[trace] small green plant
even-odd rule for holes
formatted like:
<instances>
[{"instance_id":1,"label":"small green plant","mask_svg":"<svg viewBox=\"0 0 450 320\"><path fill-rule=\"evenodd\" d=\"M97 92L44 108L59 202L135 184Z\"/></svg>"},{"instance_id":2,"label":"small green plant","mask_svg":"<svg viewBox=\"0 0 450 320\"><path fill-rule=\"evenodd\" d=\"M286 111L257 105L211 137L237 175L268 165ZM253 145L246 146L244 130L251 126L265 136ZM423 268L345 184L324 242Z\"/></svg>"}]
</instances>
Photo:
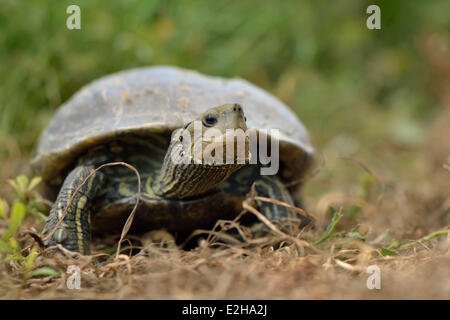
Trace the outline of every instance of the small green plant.
<instances>
[{"instance_id":1,"label":"small green plant","mask_svg":"<svg viewBox=\"0 0 450 320\"><path fill-rule=\"evenodd\" d=\"M23 283L28 277L29 271L31 270L37 248L33 247L28 255L29 256L24 256L19 242L17 239L20 227L26 215L26 209L25 205L17 201L12 207L9 218L7 210L3 211L2 217L8 219L8 224L7 231L5 232L0 240L0 254L3 259L3 255L7 256L4 260L8 262L12 261L16 262L22 267ZM6 206L4 200L0 200L4 209Z\"/></svg>"},{"instance_id":2,"label":"small green plant","mask_svg":"<svg viewBox=\"0 0 450 320\"><path fill-rule=\"evenodd\" d=\"M366 240L366 236L368 232L369 231L362 233L357 229L359 229L359 225L348 232L343 232L336 234L336 237L348 238L353 239L357 239L362 241L363 242L367 241Z\"/></svg>"},{"instance_id":3,"label":"small green plant","mask_svg":"<svg viewBox=\"0 0 450 320\"><path fill-rule=\"evenodd\" d=\"M45 209L39 202L40 197L35 190L41 179L37 177L30 180L24 175L20 175L16 179L8 181L15 191L16 199L11 207L5 199L0 199L0 219L7 221L7 227L6 232L0 237L0 257L8 262L13 262L20 267L22 275L22 287L26 284L26 280L33 276L37 276L48 275L55 276L56 271L46 267L33 270L38 253L38 249L37 245L33 245L29 250L22 248L19 240L19 232L23 222L28 217L36 217L41 221L47 219L43 212Z\"/></svg>"},{"instance_id":4,"label":"small green plant","mask_svg":"<svg viewBox=\"0 0 450 320\"><path fill-rule=\"evenodd\" d=\"M11 215L9 219L8 226L8 228L5 234L3 235L2 240L7 241L11 240L12 239L16 236L23 221L25 217L26 211L26 206L19 202L16 202L13 206L11 211Z\"/></svg>"},{"instance_id":5,"label":"small green plant","mask_svg":"<svg viewBox=\"0 0 450 320\"><path fill-rule=\"evenodd\" d=\"M30 180L26 175L19 175L16 179L8 181L11 186L14 190L18 201L23 204L26 208L26 214L32 215L37 217L41 222L46 220L46 216L43 212L45 208L40 201L40 196L35 190L42 180L40 177L34 177Z\"/></svg>"},{"instance_id":6,"label":"small green plant","mask_svg":"<svg viewBox=\"0 0 450 320\"><path fill-rule=\"evenodd\" d=\"M331 221L326 230L324 235L319 239L314 242L314 245L318 245L330 238L334 230L334 229L339 222L343 216L342 212L341 211L337 211L335 208L330 206L330 210L332 215L332 217Z\"/></svg>"},{"instance_id":7,"label":"small green plant","mask_svg":"<svg viewBox=\"0 0 450 320\"><path fill-rule=\"evenodd\" d=\"M434 232L421 238L420 239L404 243L403 244L398 241L394 239L392 239L388 246L383 246L385 247L380 248L380 253L384 256L390 255L392 256L396 256L398 255L397 251L402 250L409 249L422 244L435 238L441 236L447 236L450 231L450 230L446 229L448 230L442 230Z\"/></svg>"},{"instance_id":8,"label":"small green plant","mask_svg":"<svg viewBox=\"0 0 450 320\"><path fill-rule=\"evenodd\" d=\"M0 219L5 219L7 218L7 214L9 207L8 209L8 204L6 200L0 198Z\"/></svg>"},{"instance_id":9,"label":"small green plant","mask_svg":"<svg viewBox=\"0 0 450 320\"><path fill-rule=\"evenodd\" d=\"M376 187L378 183L378 182L375 176L369 173L366 173L360 177L360 187L361 185L363 199L367 201L374 197Z\"/></svg>"}]
</instances>

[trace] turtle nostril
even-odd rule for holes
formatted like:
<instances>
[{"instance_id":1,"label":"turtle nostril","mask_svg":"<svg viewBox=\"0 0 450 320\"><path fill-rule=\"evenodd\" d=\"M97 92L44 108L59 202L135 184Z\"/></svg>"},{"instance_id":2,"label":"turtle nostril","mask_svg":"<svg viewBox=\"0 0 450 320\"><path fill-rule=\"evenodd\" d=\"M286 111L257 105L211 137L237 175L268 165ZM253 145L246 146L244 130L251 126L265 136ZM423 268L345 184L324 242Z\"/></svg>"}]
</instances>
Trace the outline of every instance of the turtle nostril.
<instances>
[{"instance_id":1,"label":"turtle nostril","mask_svg":"<svg viewBox=\"0 0 450 320\"><path fill-rule=\"evenodd\" d=\"M238 112L242 112L242 107L238 104L236 104L238 103L234 104L233 111Z\"/></svg>"}]
</instances>

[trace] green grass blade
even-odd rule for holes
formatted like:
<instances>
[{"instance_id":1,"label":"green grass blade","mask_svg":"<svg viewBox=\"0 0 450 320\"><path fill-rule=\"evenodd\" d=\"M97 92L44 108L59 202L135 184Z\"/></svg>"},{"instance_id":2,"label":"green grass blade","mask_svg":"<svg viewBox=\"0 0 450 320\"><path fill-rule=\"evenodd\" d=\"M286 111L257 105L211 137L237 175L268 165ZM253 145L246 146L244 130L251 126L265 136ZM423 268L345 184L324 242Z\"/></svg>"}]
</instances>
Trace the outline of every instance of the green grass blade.
<instances>
[{"instance_id":1,"label":"green grass blade","mask_svg":"<svg viewBox=\"0 0 450 320\"><path fill-rule=\"evenodd\" d=\"M8 240L9 238L17 233L21 225L26 213L26 208L24 204L17 202L13 205L13 207L11 213L11 217L9 223L8 229L3 238L4 240Z\"/></svg>"},{"instance_id":2,"label":"green grass blade","mask_svg":"<svg viewBox=\"0 0 450 320\"><path fill-rule=\"evenodd\" d=\"M46 276L50 276L54 278L58 278L60 277L60 273L57 271L49 267L44 267L33 270L31 273L32 278L33 277Z\"/></svg>"},{"instance_id":3,"label":"green grass blade","mask_svg":"<svg viewBox=\"0 0 450 320\"><path fill-rule=\"evenodd\" d=\"M330 210L332 214L332 218L330 223L327 228L325 234L319 239L314 242L314 245L317 245L322 243L328 239L331 235L334 229L342 217L344 215L340 212L342 211L337 211L335 208L331 207L330 206Z\"/></svg>"}]
</instances>

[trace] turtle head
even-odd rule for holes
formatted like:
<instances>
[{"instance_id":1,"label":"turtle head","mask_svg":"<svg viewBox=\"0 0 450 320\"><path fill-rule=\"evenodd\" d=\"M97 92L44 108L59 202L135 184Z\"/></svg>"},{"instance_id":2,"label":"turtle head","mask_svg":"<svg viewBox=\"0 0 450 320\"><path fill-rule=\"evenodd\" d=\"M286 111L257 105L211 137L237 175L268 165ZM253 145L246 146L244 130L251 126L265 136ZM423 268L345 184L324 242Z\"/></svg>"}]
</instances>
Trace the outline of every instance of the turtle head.
<instances>
[{"instance_id":1,"label":"turtle head","mask_svg":"<svg viewBox=\"0 0 450 320\"><path fill-rule=\"evenodd\" d=\"M208 110L199 117L198 121L201 121L202 125L206 131L213 129L218 130L224 134L226 133L226 130L233 129L241 129L244 131L247 129L246 120L242 106L238 104L229 104L217 107Z\"/></svg>"},{"instance_id":2,"label":"turtle head","mask_svg":"<svg viewBox=\"0 0 450 320\"><path fill-rule=\"evenodd\" d=\"M178 140L183 142L184 156L189 156L194 163L200 163L219 166L223 164L229 164L247 162L249 156L248 147L248 138L245 134L247 128L243 108L238 104L228 104L217 107L208 110L195 120L187 124L184 129L177 133Z\"/></svg>"},{"instance_id":3,"label":"turtle head","mask_svg":"<svg viewBox=\"0 0 450 320\"><path fill-rule=\"evenodd\" d=\"M248 163L250 158L248 138L246 134L247 127L243 109L239 104L226 104L208 110L195 120L187 124L173 133L170 145L166 154L161 171L153 184L153 188L155 193L168 198L185 198L200 195L205 193L222 183L234 172Z\"/></svg>"}]
</instances>

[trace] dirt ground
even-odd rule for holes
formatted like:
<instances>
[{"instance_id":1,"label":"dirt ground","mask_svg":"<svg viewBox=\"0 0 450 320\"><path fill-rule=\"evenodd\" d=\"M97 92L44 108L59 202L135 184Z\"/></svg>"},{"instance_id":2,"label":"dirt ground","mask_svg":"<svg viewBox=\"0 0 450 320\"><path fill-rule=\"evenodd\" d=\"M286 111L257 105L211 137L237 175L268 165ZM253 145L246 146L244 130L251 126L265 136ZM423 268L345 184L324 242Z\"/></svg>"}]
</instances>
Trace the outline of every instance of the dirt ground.
<instances>
[{"instance_id":1,"label":"dirt ground","mask_svg":"<svg viewBox=\"0 0 450 320\"><path fill-rule=\"evenodd\" d=\"M350 189L348 193L326 193L316 198L308 199L309 211L317 217L316 227L284 233L276 230L269 236L233 244L218 243L215 237L201 241L198 247L188 251L177 248L169 234L161 232L157 235L162 242L154 243L141 236L138 248L130 257L126 248L117 259L114 254L97 254L70 259L59 256L45 256L40 248L33 266L34 270L47 266L60 275L24 276L22 266L17 261L1 262L0 296L4 298L39 299L274 299L450 299L450 293L450 237L448 233L450 206L448 194L450 182L450 170L426 167L427 157L421 157L416 173L401 181L390 178L388 174L376 177L379 181L355 191ZM328 157L327 164L308 182L320 187L343 159ZM317 244L330 220L329 206L341 209L343 216L327 240ZM23 232L30 230L39 231L42 226L31 218L22 223L20 240L23 249L34 241ZM368 268L371 264L380 267L381 289L367 289ZM81 289L71 289L67 287L69 265L78 265L81 271ZM94 241L94 252L114 244L114 239ZM402 244L392 247L392 251L384 251L394 239ZM359 209L356 215L349 214L356 205ZM440 235L423 238L443 230ZM6 231L6 223L2 220L1 228Z\"/></svg>"}]
</instances>

